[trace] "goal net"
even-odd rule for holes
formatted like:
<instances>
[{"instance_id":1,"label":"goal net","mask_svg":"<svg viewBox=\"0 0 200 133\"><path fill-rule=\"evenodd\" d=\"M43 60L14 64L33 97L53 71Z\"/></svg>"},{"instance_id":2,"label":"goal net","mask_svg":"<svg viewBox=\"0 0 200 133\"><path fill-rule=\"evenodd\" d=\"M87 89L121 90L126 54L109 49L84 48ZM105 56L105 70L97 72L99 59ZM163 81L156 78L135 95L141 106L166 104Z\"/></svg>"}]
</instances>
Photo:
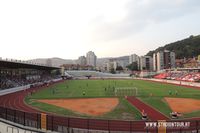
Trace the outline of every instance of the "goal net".
<instances>
[{"instance_id":1,"label":"goal net","mask_svg":"<svg viewBox=\"0 0 200 133\"><path fill-rule=\"evenodd\" d=\"M115 88L115 96L123 96L121 97L126 96L137 96L138 94L138 89L135 87L121 87L119 88Z\"/></svg>"}]
</instances>

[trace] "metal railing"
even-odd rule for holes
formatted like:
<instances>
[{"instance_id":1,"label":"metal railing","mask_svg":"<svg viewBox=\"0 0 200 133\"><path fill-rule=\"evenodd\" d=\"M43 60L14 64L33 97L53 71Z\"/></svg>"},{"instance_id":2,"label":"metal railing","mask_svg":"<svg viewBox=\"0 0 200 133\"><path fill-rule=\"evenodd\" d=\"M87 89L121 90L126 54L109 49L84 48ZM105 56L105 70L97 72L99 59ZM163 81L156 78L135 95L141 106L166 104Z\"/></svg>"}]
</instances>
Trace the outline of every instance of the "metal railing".
<instances>
[{"instance_id":1,"label":"metal railing","mask_svg":"<svg viewBox=\"0 0 200 133\"><path fill-rule=\"evenodd\" d=\"M68 133L76 130L77 131L82 130L88 132L93 132L97 131L102 132L108 132L108 133L113 131L130 132L130 133L137 132L151 132L155 133L160 131L159 127L160 125L159 121L134 121L112 120L92 119L80 118L76 118L57 116L50 115L46 115L46 130ZM41 129L41 114L34 113L30 113L8 108L0 107L0 118L2 118L9 121L26 126L34 128ZM168 126L164 129L169 133L176 132L188 132L199 133L200 131L200 120L177 120L175 121L167 121L164 123ZM187 126L184 125L186 122Z\"/></svg>"}]
</instances>

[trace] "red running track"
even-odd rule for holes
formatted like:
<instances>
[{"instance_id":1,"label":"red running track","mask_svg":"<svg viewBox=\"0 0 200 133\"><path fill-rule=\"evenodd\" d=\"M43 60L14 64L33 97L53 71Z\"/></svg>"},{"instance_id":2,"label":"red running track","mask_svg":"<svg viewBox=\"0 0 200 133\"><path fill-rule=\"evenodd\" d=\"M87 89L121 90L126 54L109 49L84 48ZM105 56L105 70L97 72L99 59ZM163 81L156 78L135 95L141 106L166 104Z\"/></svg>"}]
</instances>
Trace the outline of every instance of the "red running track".
<instances>
[{"instance_id":1,"label":"red running track","mask_svg":"<svg viewBox=\"0 0 200 133\"><path fill-rule=\"evenodd\" d=\"M42 86L40 87L31 88L29 89L20 91L9 94L8 94L1 96L0 97L0 106L12 109L14 109L26 112L33 113L41 113L42 111L37 110L27 105L24 101L25 97L31 93L31 92L35 92L39 90L47 88L47 86ZM50 85L52 85L59 82L63 82L64 81L60 81L56 82L52 84Z\"/></svg>"},{"instance_id":2,"label":"red running track","mask_svg":"<svg viewBox=\"0 0 200 133\"><path fill-rule=\"evenodd\" d=\"M147 116L152 120L169 120L169 118L164 115L160 112L156 110L150 106L146 104L137 98L135 97L129 97L131 96L127 97L127 100L134 106L139 110L142 112L144 110L145 113L147 113Z\"/></svg>"},{"instance_id":3,"label":"red running track","mask_svg":"<svg viewBox=\"0 0 200 133\"><path fill-rule=\"evenodd\" d=\"M23 91L19 91L14 93L5 95L0 97L0 106L4 107L18 110L26 112L27 112L33 113L40 112L36 110L27 106L24 101L25 96L34 91L38 89L37 88L33 88L28 90Z\"/></svg>"}]
</instances>

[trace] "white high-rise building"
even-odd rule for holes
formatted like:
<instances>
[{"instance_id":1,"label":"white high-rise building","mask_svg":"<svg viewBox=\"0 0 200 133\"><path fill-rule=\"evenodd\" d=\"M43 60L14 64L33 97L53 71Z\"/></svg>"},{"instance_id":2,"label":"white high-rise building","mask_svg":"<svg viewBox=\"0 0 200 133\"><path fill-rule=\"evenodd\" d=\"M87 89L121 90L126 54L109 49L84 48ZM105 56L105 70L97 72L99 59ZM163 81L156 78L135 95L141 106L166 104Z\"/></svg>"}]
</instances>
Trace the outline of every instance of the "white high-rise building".
<instances>
[{"instance_id":1,"label":"white high-rise building","mask_svg":"<svg viewBox=\"0 0 200 133\"><path fill-rule=\"evenodd\" d=\"M86 54L86 59L87 65L89 65L95 67L96 67L97 57L94 52L90 51Z\"/></svg>"},{"instance_id":2,"label":"white high-rise building","mask_svg":"<svg viewBox=\"0 0 200 133\"><path fill-rule=\"evenodd\" d=\"M153 58L150 56L142 56L138 59L140 59L139 62L139 68L141 71L144 70L152 71L153 69Z\"/></svg>"},{"instance_id":3,"label":"white high-rise building","mask_svg":"<svg viewBox=\"0 0 200 133\"><path fill-rule=\"evenodd\" d=\"M129 64L133 63L134 62L139 62L139 56L135 54L133 54L129 56Z\"/></svg>"},{"instance_id":4,"label":"white high-rise building","mask_svg":"<svg viewBox=\"0 0 200 133\"><path fill-rule=\"evenodd\" d=\"M106 70L109 71L112 69L114 69L116 71L117 68L119 64L115 61L111 62L106 63Z\"/></svg>"},{"instance_id":5,"label":"white high-rise building","mask_svg":"<svg viewBox=\"0 0 200 133\"><path fill-rule=\"evenodd\" d=\"M136 62L138 66L138 69L140 69L140 57L138 55L134 54L133 54L129 56L129 64L133 64L131 63Z\"/></svg>"},{"instance_id":6,"label":"white high-rise building","mask_svg":"<svg viewBox=\"0 0 200 133\"><path fill-rule=\"evenodd\" d=\"M159 71L164 69L168 69L175 68L175 53L167 50L163 50L165 51L160 51L153 54L153 70L155 71Z\"/></svg>"},{"instance_id":7,"label":"white high-rise building","mask_svg":"<svg viewBox=\"0 0 200 133\"><path fill-rule=\"evenodd\" d=\"M86 65L87 61L86 62L86 57L84 56L80 56L78 59L78 64L83 66Z\"/></svg>"}]
</instances>

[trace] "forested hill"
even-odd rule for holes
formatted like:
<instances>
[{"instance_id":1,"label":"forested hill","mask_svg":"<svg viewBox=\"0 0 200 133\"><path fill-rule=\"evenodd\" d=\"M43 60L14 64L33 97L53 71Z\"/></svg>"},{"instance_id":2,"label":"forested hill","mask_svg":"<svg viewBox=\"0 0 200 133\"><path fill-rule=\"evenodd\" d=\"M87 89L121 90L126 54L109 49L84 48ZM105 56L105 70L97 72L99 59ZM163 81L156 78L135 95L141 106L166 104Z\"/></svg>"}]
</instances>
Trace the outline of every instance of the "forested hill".
<instances>
[{"instance_id":1,"label":"forested hill","mask_svg":"<svg viewBox=\"0 0 200 133\"><path fill-rule=\"evenodd\" d=\"M187 58L191 57L195 57L199 55L200 55L200 35L196 36L190 36L190 37L183 40L178 41L173 43L168 44L163 47L160 47L155 50L151 51L148 52L147 55L152 56L153 56L153 53L161 50L167 50L174 51L176 54L176 58L179 59L186 57Z\"/></svg>"}]
</instances>

